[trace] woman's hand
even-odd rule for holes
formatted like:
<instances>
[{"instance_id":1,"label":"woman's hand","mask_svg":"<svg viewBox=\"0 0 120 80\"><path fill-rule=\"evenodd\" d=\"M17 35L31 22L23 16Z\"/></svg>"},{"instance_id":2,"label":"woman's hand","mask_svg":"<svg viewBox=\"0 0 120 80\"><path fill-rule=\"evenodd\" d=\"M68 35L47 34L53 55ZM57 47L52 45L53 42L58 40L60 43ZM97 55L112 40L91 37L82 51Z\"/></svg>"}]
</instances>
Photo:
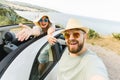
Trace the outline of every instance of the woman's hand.
<instances>
[{"instance_id":1,"label":"woman's hand","mask_svg":"<svg viewBox=\"0 0 120 80\"><path fill-rule=\"evenodd\" d=\"M50 45L54 45L57 40L56 38L51 35L47 35L48 43L49 41Z\"/></svg>"},{"instance_id":2,"label":"woman's hand","mask_svg":"<svg viewBox=\"0 0 120 80\"><path fill-rule=\"evenodd\" d=\"M55 32L55 28L51 27L50 27L47 32L48 35L47 36L48 41L50 44L51 45L55 44L55 43L57 40L55 37L54 38L52 34Z\"/></svg>"},{"instance_id":3,"label":"woman's hand","mask_svg":"<svg viewBox=\"0 0 120 80\"><path fill-rule=\"evenodd\" d=\"M19 26L23 28L21 31L16 34L16 36L18 39L18 41L23 41L28 39L32 34L32 30L29 26L25 25L24 25L20 23Z\"/></svg>"}]
</instances>

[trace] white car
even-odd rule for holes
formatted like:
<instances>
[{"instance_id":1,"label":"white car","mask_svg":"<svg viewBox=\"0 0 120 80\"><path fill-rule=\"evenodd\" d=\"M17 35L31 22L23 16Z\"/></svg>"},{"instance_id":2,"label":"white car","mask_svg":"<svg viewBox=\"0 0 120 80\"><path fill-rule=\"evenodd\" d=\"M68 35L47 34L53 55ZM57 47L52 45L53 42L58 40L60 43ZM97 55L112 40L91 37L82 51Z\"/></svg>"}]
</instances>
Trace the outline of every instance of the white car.
<instances>
[{"instance_id":1,"label":"white car","mask_svg":"<svg viewBox=\"0 0 120 80\"><path fill-rule=\"evenodd\" d=\"M54 45L50 46L48 42L47 43L47 39L46 35L42 35L36 38L32 38L32 39L26 42L25 43L18 46L18 45L12 43L12 41L6 48L4 45L4 49L6 53L8 53L0 62L0 80L56 80L56 76L57 64L61 56L65 49L66 45L59 43L60 40L63 41L62 43L64 43L64 39L63 35L61 33L62 29L55 31L54 35L58 40L58 42ZM10 53L8 52L11 51Z\"/></svg>"}]
</instances>

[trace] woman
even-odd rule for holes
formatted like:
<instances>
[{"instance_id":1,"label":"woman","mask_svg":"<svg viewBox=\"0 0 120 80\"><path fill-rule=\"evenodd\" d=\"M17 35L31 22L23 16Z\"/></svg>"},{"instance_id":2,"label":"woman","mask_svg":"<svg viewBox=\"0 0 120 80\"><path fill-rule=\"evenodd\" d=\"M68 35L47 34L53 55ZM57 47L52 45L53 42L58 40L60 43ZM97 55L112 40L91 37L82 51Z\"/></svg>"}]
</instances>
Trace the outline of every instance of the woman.
<instances>
[{"instance_id":1,"label":"woman","mask_svg":"<svg viewBox=\"0 0 120 80\"><path fill-rule=\"evenodd\" d=\"M20 23L19 26L23 27L23 30L18 33L17 33L16 37L17 37L19 41L23 41L28 39L31 35L36 36L38 36L44 33L45 33L49 34L47 35L48 39L48 41L50 44L54 44L56 42L56 38L53 37L52 34L55 30L55 27L51 22L48 16L46 15L42 15L44 16L40 17L33 22L35 25L33 28L28 27L30 26L24 25Z\"/></svg>"}]
</instances>

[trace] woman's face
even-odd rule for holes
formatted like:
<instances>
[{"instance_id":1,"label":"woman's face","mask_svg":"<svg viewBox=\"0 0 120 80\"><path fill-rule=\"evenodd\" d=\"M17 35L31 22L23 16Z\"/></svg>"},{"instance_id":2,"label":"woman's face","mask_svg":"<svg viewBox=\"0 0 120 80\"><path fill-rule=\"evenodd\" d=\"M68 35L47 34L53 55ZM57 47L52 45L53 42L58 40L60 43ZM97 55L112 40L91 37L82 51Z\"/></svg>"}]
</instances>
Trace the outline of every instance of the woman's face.
<instances>
[{"instance_id":1,"label":"woman's face","mask_svg":"<svg viewBox=\"0 0 120 80\"><path fill-rule=\"evenodd\" d=\"M42 17L39 21L39 23L41 27L42 28L46 28L48 26L49 22L48 23L48 18L44 17Z\"/></svg>"}]
</instances>

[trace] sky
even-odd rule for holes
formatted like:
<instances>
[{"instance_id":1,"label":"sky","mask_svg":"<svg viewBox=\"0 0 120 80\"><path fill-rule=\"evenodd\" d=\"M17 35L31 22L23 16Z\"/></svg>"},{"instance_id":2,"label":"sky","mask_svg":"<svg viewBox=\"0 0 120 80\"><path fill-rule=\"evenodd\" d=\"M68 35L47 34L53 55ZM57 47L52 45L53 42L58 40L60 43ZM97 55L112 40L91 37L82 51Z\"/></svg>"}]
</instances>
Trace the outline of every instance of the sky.
<instances>
[{"instance_id":1,"label":"sky","mask_svg":"<svg viewBox=\"0 0 120 80\"><path fill-rule=\"evenodd\" d=\"M30 3L34 5L38 5L38 6L52 9L65 13L77 15L90 17L94 18L103 19L107 20L118 21L120 22L120 1L118 0L7 0L10 1L16 1Z\"/></svg>"}]
</instances>

